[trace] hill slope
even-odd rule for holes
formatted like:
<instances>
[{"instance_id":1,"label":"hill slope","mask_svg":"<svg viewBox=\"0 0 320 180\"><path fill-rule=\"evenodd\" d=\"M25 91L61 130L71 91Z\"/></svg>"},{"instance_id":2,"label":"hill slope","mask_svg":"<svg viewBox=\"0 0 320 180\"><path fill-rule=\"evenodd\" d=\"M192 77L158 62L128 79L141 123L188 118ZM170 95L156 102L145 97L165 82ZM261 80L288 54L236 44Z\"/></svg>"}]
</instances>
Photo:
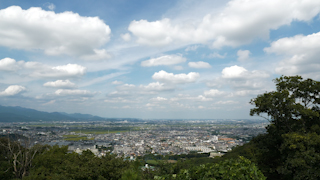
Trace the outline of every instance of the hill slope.
<instances>
[{"instance_id":1,"label":"hill slope","mask_svg":"<svg viewBox=\"0 0 320 180\"><path fill-rule=\"evenodd\" d=\"M100 117L91 115L89 114L81 114L79 113L71 114L56 112L48 113L50 112L37 111L37 110L20 107L18 106L14 107L6 106L1 106L0 104L0 122L22 122L41 121L39 120L46 121L60 121L67 120L76 121L87 120L96 121L105 120L105 118Z\"/></svg>"}]
</instances>

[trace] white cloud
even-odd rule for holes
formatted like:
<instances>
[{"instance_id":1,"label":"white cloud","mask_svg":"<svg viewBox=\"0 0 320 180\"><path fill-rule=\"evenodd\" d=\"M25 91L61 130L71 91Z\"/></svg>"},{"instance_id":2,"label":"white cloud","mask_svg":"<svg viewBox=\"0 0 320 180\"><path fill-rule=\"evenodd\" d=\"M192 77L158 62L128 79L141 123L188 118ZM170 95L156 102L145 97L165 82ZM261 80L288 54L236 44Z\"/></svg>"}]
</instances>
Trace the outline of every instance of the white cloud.
<instances>
[{"instance_id":1,"label":"white cloud","mask_svg":"<svg viewBox=\"0 0 320 180\"><path fill-rule=\"evenodd\" d=\"M206 56L205 54L203 57L210 58L218 58L222 59L226 57L227 55L227 53L226 53L223 55L220 54L216 52L212 53Z\"/></svg>"},{"instance_id":2,"label":"white cloud","mask_svg":"<svg viewBox=\"0 0 320 180\"><path fill-rule=\"evenodd\" d=\"M18 85L12 85L10 86L4 90L5 91L0 92L0 96L13 96L18 94L26 90L26 88L22 86Z\"/></svg>"},{"instance_id":3,"label":"white cloud","mask_svg":"<svg viewBox=\"0 0 320 180\"><path fill-rule=\"evenodd\" d=\"M83 76L86 72L86 68L80 65L76 64L70 64L52 67L52 66L47 65L37 62L33 62L17 61L13 59L9 58L5 58L1 60L0 61L0 71L12 71L14 72L19 70L19 73L23 73L33 77L48 78L69 78Z\"/></svg>"},{"instance_id":4,"label":"white cloud","mask_svg":"<svg viewBox=\"0 0 320 180\"><path fill-rule=\"evenodd\" d=\"M100 83L109 79L111 79L118 76L125 74L127 73L125 72L115 72L117 73L113 73L102 76L100 76L96 78L94 78L81 84L80 87L82 87L91 86L91 85Z\"/></svg>"},{"instance_id":5,"label":"white cloud","mask_svg":"<svg viewBox=\"0 0 320 180\"><path fill-rule=\"evenodd\" d=\"M45 106L46 105L50 105L55 103L56 101L57 100L52 100L46 103L41 104Z\"/></svg>"},{"instance_id":6,"label":"white cloud","mask_svg":"<svg viewBox=\"0 0 320 180\"><path fill-rule=\"evenodd\" d=\"M270 47L263 49L268 53L273 53L284 56L284 59L279 63L275 69L276 73L280 74L289 75L295 75L299 74L302 75L306 75L310 78L320 78L319 74L320 68L320 63L319 59L320 55L320 32L312 34L306 36L302 35L298 35L293 37L287 38L283 38L276 41L272 42Z\"/></svg>"},{"instance_id":7,"label":"white cloud","mask_svg":"<svg viewBox=\"0 0 320 180\"><path fill-rule=\"evenodd\" d=\"M110 27L97 17L83 17L78 14L69 11L55 14L55 12L42 10L41 8L35 7L25 10L18 6L12 6L5 9L0 10L0 45L3 46L16 49L33 50L43 50L48 55L67 55L74 56L89 60L96 60L108 58L107 53L102 49L99 50L100 47L109 41L111 32Z\"/></svg>"},{"instance_id":8,"label":"white cloud","mask_svg":"<svg viewBox=\"0 0 320 180\"><path fill-rule=\"evenodd\" d=\"M193 20L192 19L179 21L180 20L172 20L168 18L150 22L146 20L132 21L127 29L137 37L137 43L153 46L162 46L174 43L186 44L195 43L204 43L213 42L212 45L215 48L220 48L224 46L237 46L248 43L257 37L265 39L269 37L269 31L272 29L276 29L283 25L287 25L294 21L309 21L320 12L320 1L283 0L233 0L228 2L226 7L222 10L220 14L208 14L202 18L202 20L197 19Z\"/></svg>"},{"instance_id":9,"label":"white cloud","mask_svg":"<svg viewBox=\"0 0 320 180\"><path fill-rule=\"evenodd\" d=\"M111 96L126 96L131 95L134 93L127 91L114 91L108 94Z\"/></svg>"},{"instance_id":10,"label":"white cloud","mask_svg":"<svg viewBox=\"0 0 320 180\"><path fill-rule=\"evenodd\" d=\"M115 80L117 81L113 81L112 84L117 85L123 84L123 82L119 81Z\"/></svg>"},{"instance_id":11,"label":"white cloud","mask_svg":"<svg viewBox=\"0 0 320 180\"><path fill-rule=\"evenodd\" d=\"M242 96L246 96L255 97L259 94L263 93L263 91L261 90L238 90L240 91L236 91L232 93L231 93L229 97Z\"/></svg>"},{"instance_id":12,"label":"white cloud","mask_svg":"<svg viewBox=\"0 0 320 180\"><path fill-rule=\"evenodd\" d=\"M235 78L244 77L247 71L245 68L235 65L233 66L224 68L222 71L222 77L225 78Z\"/></svg>"},{"instance_id":13,"label":"white cloud","mask_svg":"<svg viewBox=\"0 0 320 180\"><path fill-rule=\"evenodd\" d=\"M242 78L243 79L260 78L266 78L270 76L269 74L263 71L255 70L251 71L251 72L240 66L235 65L233 66L224 68L222 71L222 76L223 78L232 79L238 79Z\"/></svg>"},{"instance_id":14,"label":"white cloud","mask_svg":"<svg viewBox=\"0 0 320 180\"><path fill-rule=\"evenodd\" d=\"M138 37L138 38L137 42L143 44L154 46L161 45L166 45L172 42L173 40L170 34L173 34L173 27L171 27L171 24L169 19L164 19L160 21L149 22L145 20L136 21L132 21L129 26L128 29L132 34Z\"/></svg>"},{"instance_id":15,"label":"white cloud","mask_svg":"<svg viewBox=\"0 0 320 180\"><path fill-rule=\"evenodd\" d=\"M188 99L199 101L205 102L206 101L211 101L214 99L206 97L202 95L200 95L196 97L192 97Z\"/></svg>"},{"instance_id":16,"label":"white cloud","mask_svg":"<svg viewBox=\"0 0 320 180\"><path fill-rule=\"evenodd\" d=\"M196 45L192 46L188 46L185 50L186 52L191 51L196 51L199 47L199 45Z\"/></svg>"},{"instance_id":17,"label":"white cloud","mask_svg":"<svg viewBox=\"0 0 320 180\"><path fill-rule=\"evenodd\" d=\"M8 58L3 58L5 59L1 59L0 62L0 70L7 71L14 71L19 69L22 62L17 63L14 59Z\"/></svg>"},{"instance_id":18,"label":"white cloud","mask_svg":"<svg viewBox=\"0 0 320 180\"><path fill-rule=\"evenodd\" d=\"M154 79L161 82L165 82L175 84L179 84L190 83L194 82L200 77L199 73L193 72L191 72L187 74L181 73L183 74L178 74L168 73L165 71L161 70L161 71L154 73L155 74L151 77Z\"/></svg>"},{"instance_id":19,"label":"white cloud","mask_svg":"<svg viewBox=\"0 0 320 180\"><path fill-rule=\"evenodd\" d=\"M17 61L11 58L5 58L1 60L0 61L0 70L6 71L29 70L36 70L34 71L46 69L50 66L48 66L37 62L33 62Z\"/></svg>"},{"instance_id":20,"label":"white cloud","mask_svg":"<svg viewBox=\"0 0 320 180\"><path fill-rule=\"evenodd\" d=\"M52 3L47 2L47 3L44 4L44 6L48 8L48 9L53 11L54 10L56 6Z\"/></svg>"},{"instance_id":21,"label":"white cloud","mask_svg":"<svg viewBox=\"0 0 320 180\"><path fill-rule=\"evenodd\" d=\"M80 75L84 75L86 70L86 68L82 66L75 64L68 64L66 65L58 66L51 68L54 70L55 70L66 73L67 74L75 76Z\"/></svg>"},{"instance_id":22,"label":"white cloud","mask_svg":"<svg viewBox=\"0 0 320 180\"><path fill-rule=\"evenodd\" d=\"M51 81L52 82L48 82L44 84L43 85L43 86L48 87L63 88L75 88L76 86L75 84L68 80L58 80L53 82Z\"/></svg>"},{"instance_id":23,"label":"white cloud","mask_svg":"<svg viewBox=\"0 0 320 180\"><path fill-rule=\"evenodd\" d=\"M185 62L186 60L186 58L185 58L180 55L166 55L156 58L154 58L141 62L141 66L148 67L152 66L169 65L173 65Z\"/></svg>"},{"instance_id":24,"label":"white cloud","mask_svg":"<svg viewBox=\"0 0 320 180\"><path fill-rule=\"evenodd\" d=\"M118 89L125 90L130 90L136 87L134 84L124 84L122 85L117 87Z\"/></svg>"},{"instance_id":25,"label":"white cloud","mask_svg":"<svg viewBox=\"0 0 320 180\"><path fill-rule=\"evenodd\" d=\"M210 89L209 91L205 91L204 94L205 96L209 97L213 97L220 96L225 94L225 92L217 90L218 89Z\"/></svg>"},{"instance_id":26,"label":"white cloud","mask_svg":"<svg viewBox=\"0 0 320 180\"><path fill-rule=\"evenodd\" d=\"M90 97L94 95L95 94L97 93L93 93L87 90L80 90L76 89L78 90L63 89L59 89L55 91L55 94L59 96L79 96Z\"/></svg>"},{"instance_id":27,"label":"white cloud","mask_svg":"<svg viewBox=\"0 0 320 180\"><path fill-rule=\"evenodd\" d=\"M185 94L186 95L182 94L177 95L179 96L170 99L171 102L174 102L187 100L193 102L205 102L212 101L214 100L210 97L207 97L203 95L193 96L192 96Z\"/></svg>"},{"instance_id":28,"label":"white cloud","mask_svg":"<svg viewBox=\"0 0 320 180\"><path fill-rule=\"evenodd\" d=\"M248 77L248 79L229 81L228 83L235 89L248 89L246 90L253 89L263 89L267 87L269 87L265 85L270 84L267 82L271 80L267 79L267 80L262 78L254 79L249 79Z\"/></svg>"},{"instance_id":29,"label":"white cloud","mask_svg":"<svg viewBox=\"0 0 320 180\"><path fill-rule=\"evenodd\" d=\"M165 83L154 82L152 83L147 84L149 85L141 85L139 86L141 90L149 92L150 91L164 91L173 90L174 88L174 87L163 84Z\"/></svg>"},{"instance_id":30,"label":"white cloud","mask_svg":"<svg viewBox=\"0 0 320 180\"><path fill-rule=\"evenodd\" d=\"M132 101L128 100L121 97L115 97L117 98L113 98L104 100L104 102L117 103L135 103Z\"/></svg>"},{"instance_id":31,"label":"white cloud","mask_svg":"<svg viewBox=\"0 0 320 180\"><path fill-rule=\"evenodd\" d=\"M108 53L107 53L105 49L93 49L93 53L89 54L85 54L80 56L81 59L86 60L103 60L110 59L112 56Z\"/></svg>"},{"instance_id":32,"label":"white cloud","mask_svg":"<svg viewBox=\"0 0 320 180\"><path fill-rule=\"evenodd\" d=\"M236 104L240 102L229 100L225 101L219 101L214 104L225 105L227 105Z\"/></svg>"},{"instance_id":33,"label":"white cloud","mask_svg":"<svg viewBox=\"0 0 320 180\"><path fill-rule=\"evenodd\" d=\"M80 65L74 64L68 64L66 65L58 66L49 68L44 66L44 68L42 69L40 69L32 73L31 76L45 78L63 78L78 77L84 75L86 71L86 68Z\"/></svg>"},{"instance_id":34,"label":"white cloud","mask_svg":"<svg viewBox=\"0 0 320 180\"><path fill-rule=\"evenodd\" d=\"M249 59L249 57L251 53L249 50L238 50L237 54L238 58L238 61L243 62Z\"/></svg>"},{"instance_id":35,"label":"white cloud","mask_svg":"<svg viewBox=\"0 0 320 180\"><path fill-rule=\"evenodd\" d=\"M267 88L273 85L271 84L270 83L270 78L269 80L270 75L268 72L264 71L257 70L249 71L246 69L242 67L235 65L236 66L227 67L222 70L222 73L221 77L211 82L210 82L206 84L210 87L214 87L218 85L228 86L237 91L248 90L265 90L263 91L269 90L271 90Z\"/></svg>"},{"instance_id":36,"label":"white cloud","mask_svg":"<svg viewBox=\"0 0 320 180\"><path fill-rule=\"evenodd\" d=\"M142 98L141 95L144 95L157 94L164 91L169 91L174 90L174 86L168 85L164 83L157 82L153 82L146 85L139 85L139 86L132 84L124 84L120 86L117 86L117 91L114 91L108 94L108 96L114 96L121 97L125 96L127 97L138 98L136 97Z\"/></svg>"},{"instance_id":37,"label":"white cloud","mask_svg":"<svg viewBox=\"0 0 320 180\"><path fill-rule=\"evenodd\" d=\"M130 41L131 39L131 35L128 33L124 34L121 34L121 38L125 41Z\"/></svg>"},{"instance_id":38,"label":"white cloud","mask_svg":"<svg viewBox=\"0 0 320 180\"><path fill-rule=\"evenodd\" d=\"M159 101L159 102L163 101L167 101L169 99L161 97L155 97L157 98L152 98L151 101Z\"/></svg>"},{"instance_id":39,"label":"white cloud","mask_svg":"<svg viewBox=\"0 0 320 180\"><path fill-rule=\"evenodd\" d=\"M201 61L197 61L199 62L190 62L188 63L189 67L196 68L211 68L211 65L209 63Z\"/></svg>"}]
</instances>

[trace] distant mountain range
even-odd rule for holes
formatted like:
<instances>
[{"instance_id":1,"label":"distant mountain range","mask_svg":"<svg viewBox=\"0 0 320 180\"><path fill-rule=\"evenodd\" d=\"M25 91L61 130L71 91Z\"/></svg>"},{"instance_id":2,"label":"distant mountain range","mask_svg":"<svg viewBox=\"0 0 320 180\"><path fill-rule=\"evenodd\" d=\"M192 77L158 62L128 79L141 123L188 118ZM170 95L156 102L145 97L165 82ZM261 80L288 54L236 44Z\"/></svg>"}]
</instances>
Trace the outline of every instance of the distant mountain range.
<instances>
[{"instance_id":1,"label":"distant mountain range","mask_svg":"<svg viewBox=\"0 0 320 180\"><path fill-rule=\"evenodd\" d=\"M78 113L70 114L62 112L52 112L52 113L34 110L35 109L30 109L17 106L16 107L6 106L1 106L0 104L0 122L23 122L44 121L94 121L98 121L107 120L107 118L103 118L98 116L94 116L89 114L82 114Z\"/></svg>"}]
</instances>

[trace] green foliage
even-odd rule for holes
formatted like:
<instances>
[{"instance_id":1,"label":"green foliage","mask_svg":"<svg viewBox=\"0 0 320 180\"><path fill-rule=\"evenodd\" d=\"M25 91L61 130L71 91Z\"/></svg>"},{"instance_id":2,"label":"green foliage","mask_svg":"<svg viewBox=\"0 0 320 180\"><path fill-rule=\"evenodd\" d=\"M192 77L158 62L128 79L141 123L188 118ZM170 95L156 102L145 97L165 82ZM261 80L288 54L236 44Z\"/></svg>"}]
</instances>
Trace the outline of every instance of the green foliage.
<instances>
[{"instance_id":1,"label":"green foliage","mask_svg":"<svg viewBox=\"0 0 320 180\"><path fill-rule=\"evenodd\" d=\"M0 177L3 179L10 179L14 177L12 172L13 170L11 164L10 154L8 150L3 146L0 146ZM9 139L5 138L0 138L0 144L7 145Z\"/></svg>"},{"instance_id":2,"label":"green foliage","mask_svg":"<svg viewBox=\"0 0 320 180\"><path fill-rule=\"evenodd\" d=\"M87 138L87 136L72 135L65 135L63 136L65 141L81 141L79 140L83 141L88 140L92 140L95 138Z\"/></svg>"},{"instance_id":3,"label":"green foliage","mask_svg":"<svg viewBox=\"0 0 320 180\"><path fill-rule=\"evenodd\" d=\"M31 144L29 139L21 139L21 142L19 142L12 140L8 137L9 138L0 138L0 152L1 156L0 161L0 167L1 171L0 173L0 177L4 177L8 179L12 178L16 178L20 179L28 175L29 171L32 167L33 159L40 154L44 152L47 147L48 146L37 145L30 147Z\"/></svg>"},{"instance_id":4,"label":"green foliage","mask_svg":"<svg viewBox=\"0 0 320 180\"><path fill-rule=\"evenodd\" d=\"M256 166L256 165L249 160L245 158L240 156L239 158L235 159L230 159L219 162L220 163L208 164L199 166L195 166L188 170L182 170L177 174L175 179L180 180L193 180L200 179L204 180L215 179L227 180L231 179L240 180L245 180L249 179L262 180L266 179L262 173Z\"/></svg>"},{"instance_id":5,"label":"green foliage","mask_svg":"<svg viewBox=\"0 0 320 180\"><path fill-rule=\"evenodd\" d=\"M320 174L318 171L319 167L318 163L320 159L320 135L320 115L320 111L319 107L320 103L319 91L320 93L320 82L309 79L304 80L299 76L288 77L284 76L275 79L276 85L276 91L271 92L260 95L256 98L251 100L251 104L255 105L255 108L251 109L250 115L256 115L261 116L267 114L270 124L267 128L267 134L258 136L251 141L258 151L254 157L260 168L269 179L320 179Z\"/></svg>"},{"instance_id":6,"label":"green foliage","mask_svg":"<svg viewBox=\"0 0 320 180\"><path fill-rule=\"evenodd\" d=\"M68 153L67 146L61 147L53 146L46 152L34 159L34 164L35 168L32 169L29 176L24 179L28 179L42 180L51 179L70 179L79 180L84 179L97 180L108 179L112 180L121 178L121 174L129 167L129 163L123 160L123 158L117 158L113 155L108 154L105 156L100 158L95 156L91 151L83 151L82 155L75 153Z\"/></svg>"}]
</instances>

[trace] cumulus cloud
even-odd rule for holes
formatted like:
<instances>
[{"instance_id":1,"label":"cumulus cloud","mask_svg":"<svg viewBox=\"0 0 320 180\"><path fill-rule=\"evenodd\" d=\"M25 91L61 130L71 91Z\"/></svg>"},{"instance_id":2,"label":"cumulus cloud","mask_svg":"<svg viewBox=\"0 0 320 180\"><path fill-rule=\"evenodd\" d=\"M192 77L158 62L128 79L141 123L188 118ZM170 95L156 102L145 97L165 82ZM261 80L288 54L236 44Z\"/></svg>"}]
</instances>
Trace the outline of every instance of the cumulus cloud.
<instances>
[{"instance_id":1,"label":"cumulus cloud","mask_svg":"<svg viewBox=\"0 0 320 180\"><path fill-rule=\"evenodd\" d=\"M85 74L86 68L82 66L75 64L68 64L66 65L59 66L53 67L52 68L52 69L60 72L64 72L64 73L77 76L77 75L81 75Z\"/></svg>"},{"instance_id":2,"label":"cumulus cloud","mask_svg":"<svg viewBox=\"0 0 320 180\"><path fill-rule=\"evenodd\" d=\"M21 61L17 63L14 59L8 58L3 58L5 59L1 59L0 62L0 70L7 71L15 71L19 69L20 67L24 62Z\"/></svg>"},{"instance_id":3,"label":"cumulus cloud","mask_svg":"<svg viewBox=\"0 0 320 180\"><path fill-rule=\"evenodd\" d=\"M188 63L189 67L196 68L211 68L211 65L209 63L201 61L197 61L199 62L190 62Z\"/></svg>"},{"instance_id":4,"label":"cumulus cloud","mask_svg":"<svg viewBox=\"0 0 320 180\"><path fill-rule=\"evenodd\" d=\"M284 56L284 58L278 65L275 69L276 73L287 75L291 75L302 74L307 75L312 78L320 78L319 74L320 68L320 63L319 59L320 53L319 48L320 50L320 32L312 34L306 36L302 35L297 35L293 37L283 38L276 41L272 42L270 47L263 49L268 53L273 53Z\"/></svg>"},{"instance_id":5,"label":"cumulus cloud","mask_svg":"<svg viewBox=\"0 0 320 180\"><path fill-rule=\"evenodd\" d=\"M13 59L9 58L5 58L0 60L0 71L9 71L14 72L18 70L19 70L20 73L23 72L28 75L33 77L48 78L70 78L79 77L85 74L86 72L86 67L76 64L70 64L58 66L54 66L54 67L44 64L37 62L33 62L17 61Z\"/></svg>"},{"instance_id":6,"label":"cumulus cloud","mask_svg":"<svg viewBox=\"0 0 320 180\"><path fill-rule=\"evenodd\" d=\"M191 72L187 74L182 73L180 74L167 73L167 72L162 70L153 74L152 78L158 81L163 82L175 84L179 84L190 83L194 82L200 77L199 73L193 72Z\"/></svg>"},{"instance_id":7,"label":"cumulus cloud","mask_svg":"<svg viewBox=\"0 0 320 180\"><path fill-rule=\"evenodd\" d=\"M197 19L193 21L192 20L186 21L172 20L168 18L150 22L146 20L132 21L127 29L137 38L137 43L153 46L162 46L174 43L183 43L187 44L194 43L205 43L212 42L212 47L216 48L220 48L224 46L239 46L250 42L257 37L265 39L269 37L269 31L272 29L276 29L283 25L287 25L294 21L309 21L320 12L320 1L283 0L233 0L228 2L223 11L219 14L208 14L200 20Z\"/></svg>"},{"instance_id":8,"label":"cumulus cloud","mask_svg":"<svg viewBox=\"0 0 320 180\"><path fill-rule=\"evenodd\" d=\"M207 97L203 95L193 96L192 96L185 94L179 94L178 96L170 99L171 102L183 101L185 100L197 102L205 102L212 101L214 100L210 97Z\"/></svg>"},{"instance_id":9,"label":"cumulus cloud","mask_svg":"<svg viewBox=\"0 0 320 180\"><path fill-rule=\"evenodd\" d=\"M0 46L3 46L16 49L33 50L43 50L46 55L68 55L82 58L86 60L100 60L110 57L104 49L100 49L100 47L109 41L111 32L110 27L97 17L84 17L69 11L68 12L56 13L52 11L46 11L40 8L35 7L25 10L18 6L10 6L10 7L0 10Z\"/></svg>"},{"instance_id":10,"label":"cumulus cloud","mask_svg":"<svg viewBox=\"0 0 320 180\"><path fill-rule=\"evenodd\" d=\"M247 96L254 97L258 95L259 94L263 93L263 91L261 90L240 90L236 91L230 94L229 97L236 97Z\"/></svg>"},{"instance_id":11,"label":"cumulus cloud","mask_svg":"<svg viewBox=\"0 0 320 180\"><path fill-rule=\"evenodd\" d=\"M231 79L244 78L242 79L259 78L266 78L270 76L269 74L263 71L259 71L257 70L251 71L251 72L240 66L235 65L233 66L224 68L222 71L222 77L224 78Z\"/></svg>"},{"instance_id":12,"label":"cumulus cloud","mask_svg":"<svg viewBox=\"0 0 320 180\"><path fill-rule=\"evenodd\" d=\"M58 81L45 82L47 83L43 84L43 86L47 87L62 88L75 88L76 86L75 84L68 80L56 80Z\"/></svg>"},{"instance_id":13,"label":"cumulus cloud","mask_svg":"<svg viewBox=\"0 0 320 180\"><path fill-rule=\"evenodd\" d=\"M125 41L130 41L131 39L131 35L128 33L124 34L121 34L121 38Z\"/></svg>"},{"instance_id":14,"label":"cumulus cloud","mask_svg":"<svg viewBox=\"0 0 320 180\"><path fill-rule=\"evenodd\" d=\"M180 55L165 55L157 58L154 58L141 62L141 66L148 67L152 66L169 65L173 65L185 62L186 60L186 58L185 58Z\"/></svg>"},{"instance_id":15,"label":"cumulus cloud","mask_svg":"<svg viewBox=\"0 0 320 180\"><path fill-rule=\"evenodd\" d=\"M11 58L5 58L0 60L0 71L9 71L26 70L36 70L45 69L49 67L49 66L42 64L43 63L33 62L17 61Z\"/></svg>"},{"instance_id":16,"label":"cumulus cloud","mask_svg":"<svg viewBox=\"0 0 320 180\"><path fill-rule=\"evenodd\" d=\"M235 78L242 77L246 74L247 70L245 68L235 65L233 66L224 68L222 71L222 77L225 78Z\"/></svg>"},{"instance_id":17,"label":"cumulus cloud","mask_svg":"<svg viewBox=\"0 0 320 180\"><path fill-rule=\"evenodd\" d=\"M12 85L10 86L3 91L0 92L0 96L13 96L18 94L26 90L26 88L22 86L18 85Z\"/></svg>"},{"instance_id":18,"label":"cumulus cloud","mask_svg":"<svg viewBox=\"0 0 320 180\"><path fill-rule=\"evenodd\" d=\"M269 86L270 81L269 76L270 78L270 74L268 72L257 70L250 71L242 67L236 65L234 66L227 67L222 70L222 74L220 78L218 78L212 82L206 84L210 87L214 87L219 84L230 87L234 90L238 91L243 90L265 90L263 91L270 90L265 88L270 87L266 85L268 84Z\"/></svg>"},{"instance_id":19,"label":"cumulus cloud","mask_svg":"<svg viewBox=\"0 0 320 180\"><path fill-rule=\"evenodd\" d=\"M93 49L93 53L81 55L80 58L84 60L103 60L108 59L112 57L111 54L107 53L105 49Z\"/></svg>"},{"instance_id":20,"label":"cumulus cloud","mask_svg":"<svg viewBox=\"0 0 320 180\"><path fill-rule=\"evenodd\" d=\"M93 93L87 90L81 90L75 89L77 90L63 89L59 89L55 91L55 94L59 96L79 96L88 97L95 96L93 95L97 93Z\"/></svg>"},{"instance_id":21,"label":"cumulus cloud","mask_svg":"<svg viewBox=\"0 0 320 180\"><path fill-rule=\"evenodd\" d=\"M204 102L208 101L212 101L214 99L210 98L206 97L207 96L200 95L196 97L190 97L186 99L192 100Z\"/></svg>"},{"instance_id":22,"label":"cumulus cloud","mask_svg":"<svg viewBox=\"0 0 320 180\"><path fill-rule=\"evenodd\" d=\"M154 83L150 83L147 85L141 85L139 86L141 90L149 92L147 91L164 91L173 90L174 88L174 87L167 85L163 84L165 83L156 82L152 82Z\"/></svg>"},{"instance_id":23,"label":"cumulus cloud","mask_svg":"<svg viewBox=\"0 0 320 180\"><path fill-rule=\"evenodd\" d=\"M135 88L137 87L133 84L124 84L122 85L117 87L117 89L122 90L130 90Z\"/></svg>"},{"instance_id":24,"label":"cumulus cloud","mask_svg":"<svg viewBox=\"0 0 320 180\"><path fill-rule=\"evenodd\" d=\"M143 95L150 94L157 94L164 91L170 91L174 90L174 86L168 84L157 82L153 82L146 85L144 85L124 84L116 87L118 91L114 91L108 94L108 96L115 96L119 97L126 96L130 96L134 98L139 97L143 94Z\"/></svg>"},{"instance_id":25,"label":"cumulus cloud","mask_svg":"<svg viewBox=\"0 0 320 180\"><path fill-rule=\"evenodd\" d=\"M238 61L243 62L249 59L249 57L251 53L249 50L238 50L237 54L238 58Z\"/></svg>"},{"instance_id":26,"label":"cumulus cloud","mask_svg":"<svg viewBox=\"0 0 320 180\"><path fill-rule=\"evenodd\" d=\"M213 97L220 96L225 94L225 92L217 90L218 89L210 89L209 91L205 91L204 94L206 97Z\"/></svg>"},{"instance_id":27,"label":"cumulus cloud","mask_svg":"<svg viewBox=\"0 0 320 180\"><path fill-rule=\"evenodd\" d=\"M39 69L31 74L31 76L45 78L66 78L75 77L79 77L85 74L86 70L86 68L80 65L74 64L69 64L65 65L52 67L49 67L43 66L43 69Z\"/></svg>"}]
</instances>

